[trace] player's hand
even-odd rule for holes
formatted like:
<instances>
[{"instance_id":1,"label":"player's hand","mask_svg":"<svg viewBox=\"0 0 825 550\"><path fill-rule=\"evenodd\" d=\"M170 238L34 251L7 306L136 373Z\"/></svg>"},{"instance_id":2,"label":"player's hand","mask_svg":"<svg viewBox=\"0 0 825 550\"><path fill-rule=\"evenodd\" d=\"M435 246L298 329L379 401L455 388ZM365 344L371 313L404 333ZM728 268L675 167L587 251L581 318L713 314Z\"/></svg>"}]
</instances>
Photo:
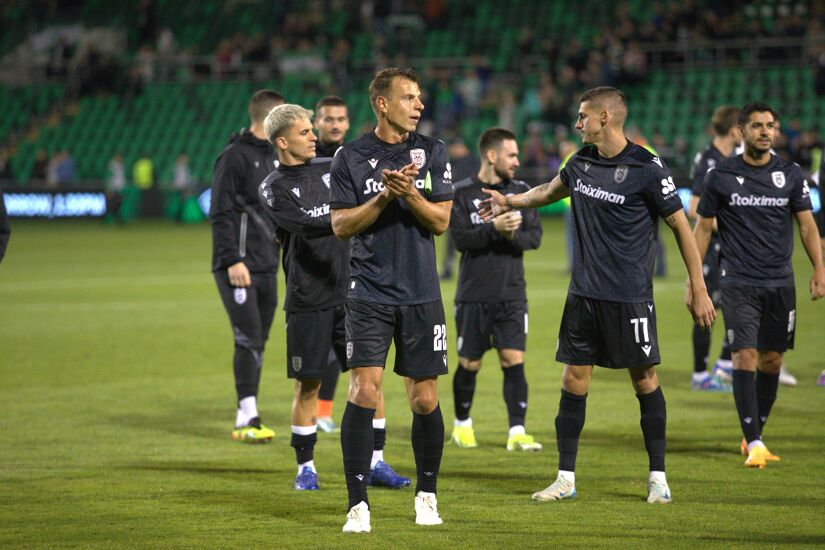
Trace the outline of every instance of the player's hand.
<instances>
[{"instance_id":1,"label":"player's hand","mask_svg":"<svg viewBox=\"0 0 825 550\"><path fill-rule=\"evenodd\" d=\"M247 287L251 285L251 278L250 273L244 262L239 262L234 264L228 268L228 273L230 285L234 287Z\"/></svg>"},{"instance_id":2,"label":"player's hand","mask_svg":"<svg viewBox=\"0 0 825 550\"><path fill-rule=\"evenodd\" d=\"M691 290L692 295L691 300L690 310L695 323L702 329L710 330L716 318L716 312L713 304L706 290L699 292L694 292Z\"/></svg>"},{"instance_id":3,"label":"player's hand","mask_svg":"<svg viewBox=\"0 0 825 550\"><path fill-rule=\"evenodd\" d=\"M510 211L493 219L493 225L496 230L506 238L511 241L514 238L515 234L522 222L522 217L520 212L516 211Z\"/></svg>"},{"instance_id":4,"label":"player's hand","mask_svg":"<svg viewBox=\"0 0 825 550\"><path fill-rule=\"evenodd\" d=\"M809 286L810 293L812 300L816 300L825 296L825 269L820 269L815 271L810 281Z\"/></svg>"},{"instance_id":5,"label":"player's hand","mask_svg":"<svg viewBox=\"0 0 825 550\"><path fill-rule=\"evenodd\" d=\"M506 197L494 190L482 188L481 191L491 196L490 198L480 202L479 215L484 222L488 222L493 219L513 209L507 205Z\"/></svg>"},{"instance_id":6,"label":"player's hand","mask_svg":"<svg viewBox=\"0 0 825 550\"><path fill-rule=\"evenodd\" d=\"M415 191L414 179L420 173L413 163L403 166L400 170L383 170L382 175L382 182L387 189L394 195L400 197L404 197L409 195Z\"/></svg>"}]
</instances>

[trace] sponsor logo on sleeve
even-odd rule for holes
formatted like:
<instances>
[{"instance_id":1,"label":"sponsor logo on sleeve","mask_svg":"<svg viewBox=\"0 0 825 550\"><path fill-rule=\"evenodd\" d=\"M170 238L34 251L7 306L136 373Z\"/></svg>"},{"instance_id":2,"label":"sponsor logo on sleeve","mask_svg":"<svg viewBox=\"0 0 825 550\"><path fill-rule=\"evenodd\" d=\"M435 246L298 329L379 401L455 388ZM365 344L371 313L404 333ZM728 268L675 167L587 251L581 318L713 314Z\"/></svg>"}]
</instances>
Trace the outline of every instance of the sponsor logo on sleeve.
<instances>
[{"instance_id":1,"label":"sponsor logo on sleeve","mask_svg":"<svg viewBox=\"0 0 825 550\"><path fill-rule=\"evenodd\" d=\"M662 186L662 194L667 197L676 191L676 187L674 182L671 176L667 178L663 178L660 182Z\"/></svg>"},{"instance_id":2,"label":"sponsor logo on sleeve","mask_svg":"<svg viewBox=\"0 0 825 550\"><path fill-rule=\"evenodd\" d=\"M663 164L659 157L653 157L652 162L656 164L661 168L663 168Z\"/></svg>"},{"instance_id":3,"label":"sponsor logo on sleeve","mask_svg":"<svg viewBox=\"0 0 825 550\"><path fill-rule=\"evenodd\" d=\"M302 357L300 356L295 356L291 358L291 362L292 370L296 372L300 371L302 367Z\"/></svg>"}]
</instances>

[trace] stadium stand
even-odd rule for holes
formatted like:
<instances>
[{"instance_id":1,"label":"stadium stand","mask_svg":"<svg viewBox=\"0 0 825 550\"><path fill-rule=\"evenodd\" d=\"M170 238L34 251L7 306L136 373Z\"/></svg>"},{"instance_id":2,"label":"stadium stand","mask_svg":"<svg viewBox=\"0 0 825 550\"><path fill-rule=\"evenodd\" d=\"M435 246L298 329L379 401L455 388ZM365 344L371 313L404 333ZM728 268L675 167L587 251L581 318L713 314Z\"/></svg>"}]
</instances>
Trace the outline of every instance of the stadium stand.
<instances>
[{"instance_id":1,"label":"stadium stand","mask_svg":"<svg viewBox=\"0 0 825 550\"><path fill-rule=\"evenodd\" d=\"M817 70L812 63L825 44L819 22L823 14L811 14L808 1L752 2L738 10L705 1L666 4L649 0L625 2L608 9L596 0L546 2L477 0L425 3L403 2L403 13L389 13L376 1L374 13L360 13L359 3L344 0L295 3L252 1L231 4L214 0L182 4L169 0L131 0L121 3L92 0L85 2L55 2L41 14L28 3L11 3L0 10L4 31L0 49L10 57L32 36L59 25L107 26L126 33L128 47L116 55L117 83L80 85L72 76L34 79L36 83L0 87L0 134L11 154L11 170L18 185L32 181L37 152L70 149L76 161L79 182L103 182L108 159L120 150L128 167L143 153L151 156L159 174L168 171L178 153L187 152L195 179L207 183L214 159L230 133L245 124L244 99L257 88L272 87L293 101L310 106L332 90L351 104L352 133L362 130L373 117L363 92L375 66L411 63L421 72L433 134L450 140L457 135L472 144L483 129L498 124L509 125L522 137L538 132L546 154L535 161L537 180L554 167L560 140L568 139L578 92L601 82L622 86L633 101L630 123L669 158L676 171L685 170L694 151L705 143L707 114L719 103L740 104L756 96L779 107L788 128L814 128L825 113L825 96L816 95ZM740 27L766 40L773 49L756 50L734 31ZM81 75L90 53L73 51L72 65ZM727 40L731 48L700 47L708 39ZM477 106L470 100L474 86L480 90Z\"/></svg>"}]
</instances>

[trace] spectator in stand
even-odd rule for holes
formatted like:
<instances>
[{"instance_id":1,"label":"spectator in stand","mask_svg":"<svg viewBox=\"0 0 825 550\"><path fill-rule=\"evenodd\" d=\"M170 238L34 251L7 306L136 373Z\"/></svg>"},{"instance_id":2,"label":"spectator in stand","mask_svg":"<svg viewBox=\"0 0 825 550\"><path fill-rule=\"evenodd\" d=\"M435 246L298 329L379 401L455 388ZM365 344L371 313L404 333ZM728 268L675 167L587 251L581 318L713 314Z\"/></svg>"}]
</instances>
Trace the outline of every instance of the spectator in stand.
<instances>
[{"instance_id":1,"label":"spectator in stand","mask_svg":"<svg viewBox=\"0 0 825 550\"><path fill-rule=\"evenodd\" d=\"M107 177L105 183L105 188L107 203L107 211L115 221L124 221L119 211L123 201L123 191L127 185L126 181L125 170L122 154L118 151L108 163Z\"/></svg>"},{"instance_id":2,"label":"spectator in stand","mask_svg":"<svg viewBox=\"0 0 825 550\"><path fill-rule=\"evenodd\" d=\"M47 152L42 148L37 151L32 172L32 179L41 183L45 182L47 179L47 173L49 162Z\"/></svg>"},{"instance_id":3,"label":"spectator in stand","mask_svg":"<svg viewBox=\"0 0 825 550\"><path fill-rule=\"evenodd\" d=\"M153 161L146 152L134 164L132 168L132 180L135 186L142 190L147 190L153 187L154 181L154 168Z\"/></svg>"},{"instance_id":4,"label":"spectator in stand","mask_svg":"<svg viewBox=\"0 0 825 550\"><path fill-rule=\"evenodd\" d=\"M64 150L59 153L59 160L57 163L55 168L57 181L58 185L64 185L76 183L76 167L74 159L68 150Z\"/></svg>"}]
</instances>

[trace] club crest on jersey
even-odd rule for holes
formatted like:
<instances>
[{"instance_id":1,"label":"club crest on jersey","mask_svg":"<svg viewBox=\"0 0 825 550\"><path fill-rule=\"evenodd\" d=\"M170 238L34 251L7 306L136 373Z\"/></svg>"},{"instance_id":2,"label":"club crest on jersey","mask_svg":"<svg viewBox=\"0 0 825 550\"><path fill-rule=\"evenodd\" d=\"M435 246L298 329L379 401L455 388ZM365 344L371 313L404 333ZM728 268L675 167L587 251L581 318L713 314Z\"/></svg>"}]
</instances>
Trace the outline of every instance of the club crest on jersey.
<instances>
[{"instance_id":1,"label":"club crest on jersey","mask_svg":"<svg viewBox=\"0 0 825 550\"><path fill-rule=\"evenodd\" d=\"M410 152L411 161L417 169L421 169L426 162L426 155L423 149L418 148L416 149L412 149Z\"/></svg>"},{"instance_id":2,"label":"club crest on jersey","mask_svg":"<svg viewBox=\"0 0 825 550\"><path fill-rule=\"evenodd\" d=\"M234 293L234 299L237 305L241 305L245 303L247 298L247 292L245 288L235 288Z\"/></svg>"},{"instance_id":3,"label":"club crest on jersey","mask_svg":"<svg viewBox=\"0 0 825 550\"><path fill-rule=\"evenodd\" d=\"M619 184L623 183L627 177L629 170L628 165L617 165L614 175L614 181Z\"/></svg>"},{"instance_id":4,"label":"club crest on jersey","mask_svg":"<svg viewBox=\"0 0 825 550\"><path fill-rule=\"evenodd\" d=\"M302 366L302 357L300 356L295 356L291 358L291 364L293 371L298 372L301 370Z\"/></svg>"},{"instance_id":5,"label":"club crest on jersey","mask_svg":"<svg viewBox=\"0 0 825 550\"><path fill-rule=\"evenodd\" d=\"M778 188L783 188L786 182L784 173L780 171L776 171L771 173L772 180L774 185Z\"/></svg>"},{"instance_id":6,"label":"club crest on jersey","mask_svg":"<svg viewBox=\"0 0 825 550\"><path fill-rule=\"evenodd\" d=\"M322 180L325 185L329 190L330 187L330 180L331 176L330 173L327 173L322 176Z\"/></svg>"}]
</instances>

